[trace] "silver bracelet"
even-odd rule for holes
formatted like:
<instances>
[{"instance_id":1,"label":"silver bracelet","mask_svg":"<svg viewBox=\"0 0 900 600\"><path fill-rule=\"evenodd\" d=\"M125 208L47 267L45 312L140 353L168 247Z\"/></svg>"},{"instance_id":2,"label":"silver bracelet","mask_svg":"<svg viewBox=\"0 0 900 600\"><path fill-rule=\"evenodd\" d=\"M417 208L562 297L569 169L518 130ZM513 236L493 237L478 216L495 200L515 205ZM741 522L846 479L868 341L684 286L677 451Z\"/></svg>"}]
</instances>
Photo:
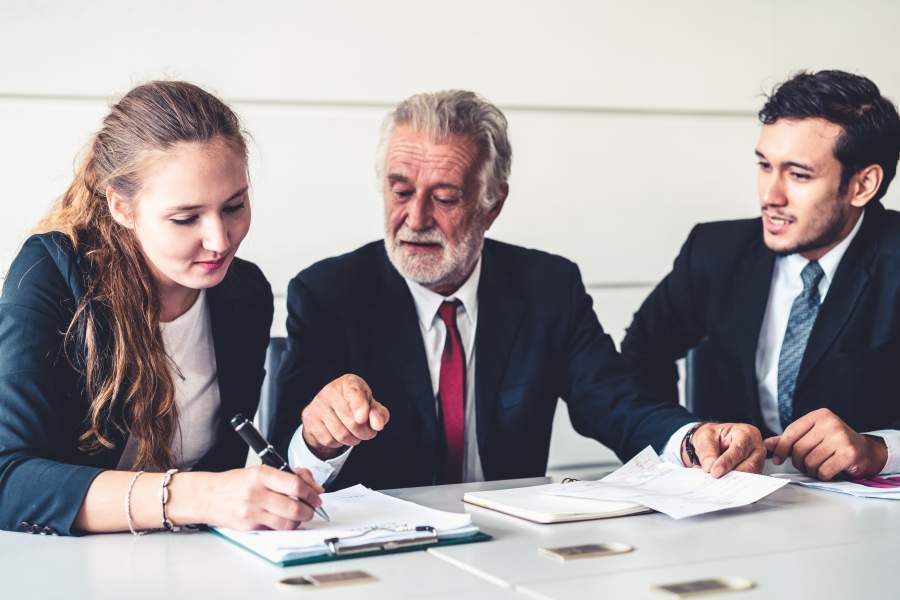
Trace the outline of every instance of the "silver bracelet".
<instances>
[{"instance_id":1,"label":"silver bracelet","mask_svg":"<svg viewBox=\"0 0 900 600\"><path fill-rule=\"evenodd\" d=\"M131 508L131 500L134 486L139 477L144 474L144 471L138 471L132 479L127 489L125 500L125 512L128 526L130 531L133 535L138 536L146 534L148 530L136 530L133 523Z\"/></svg>"},{"instance_id":2,"label":"silver bracelet","mask_svg":"<svg viewBox=\"0 0 900 600\"><path fill-rule=\"evenodd\" d=\"M182 528L174 524L167 516L166 506L169 500L169 491L168 487L174 475L180 471L174 468L166 471L163 476L161 483L159 496L162 510L162 523L164 529L173 532L179 532Z\"/></svg>"}]
</instances>

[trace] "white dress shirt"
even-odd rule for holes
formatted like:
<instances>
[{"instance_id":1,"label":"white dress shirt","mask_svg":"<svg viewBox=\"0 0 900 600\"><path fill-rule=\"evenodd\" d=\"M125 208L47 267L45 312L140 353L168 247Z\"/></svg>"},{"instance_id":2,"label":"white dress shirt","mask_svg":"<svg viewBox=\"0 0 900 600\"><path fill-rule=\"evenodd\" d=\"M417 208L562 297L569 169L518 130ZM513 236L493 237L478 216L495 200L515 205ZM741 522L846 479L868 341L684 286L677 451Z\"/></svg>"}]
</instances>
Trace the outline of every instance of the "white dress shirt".
<instances>
[{"instance_id":1,"label":"white dress shirt","mask_svg":"<svg viewBox=\"0 0 900 600\"><path fill-rule=\"evenodd\" d=\"M201 290L193 305L182 315L170 322L161 322L160 326L165 349L172 362L170 367L175 386L175 400L178 417L177 428L171 445L175 467L183 470L191 469L215 443L217 424L216 417L220 402L216 361L205 289ZM132 470L137 452L137 444L135 438L129 437L117 467L122 470Z\"/></svg>"},{"instance_id":2,"label":"white dress shirt","mask_svg":"<svg viewBox=\"0 0 900 600\"><path fill-rule=\"evenodd\" d=\"M758 339L755 364L761 413L766 426L776 434L784 432L780 422L778 407L778 362L793 301L802 291L803 285L800 273L809 262L798 253L776 258L767 305ZM818 260L824 274L819 283L820 302L824 302L837 268L848 247L859 231L864 217L864 212L848 236ZM900 430L881 430L867 433L884 439L888 450L888 460L881 473L890 473L900 470Z\"/></svg>"},{"instance_id":3,"label":"white dress shirt","mask_svg":"<svg viewBox=\"0 0 900 600\"><path fill-rule=\"evenodd\" d=\"M404 278L413 298L423 339L434 396L436 415L439 407L438 395L441 359L446 340L447 330L437 311L444 301L460 301L457 311L457 324L465 357L466 389L464 424L465 439L463 463L463 482L484 480L477 442L475 418L475 337L478 307L477 289L480 279L481 265L480 258L472 273L463 285L452 296L444 297L409 279ZM302 424L295 433L289 445L288 460L292 467L306 467L320 485L326 485L335 479L353 448L348 449L334 458L323 461L311 452L302 438Z\"/></svg>"},{"instance_id":4,"label":"white dress shirt","mask_svg":"<svg viewBox=\"0 0 900 600\"><path fill-rule=\"evenodd\" d=\"M425 348L427 361L435 399L435 411L439 406L439 382L441 359L447 335L446 327L438 315L438 309L443 302L458 300L460 304L457 309L457 323L466 360L465 438L463 472L463 482L484 481L483 471L477 442L475 400L476 363L475 340L478 310L477 292L480 279L481 266L480 259L467 281L454 293L446 298L409 279L405 279L414 301ZM316 481L321 485L326 485L335 479L350 453L352 448L329 460L321 460L310 451L303 439L301 426L295 433L289 445L288 460L293 468L304 467L310 470ZM667 461L681 465L680 450L681 441L691 425L681 428L672 435L662 456Z\"/></svg>"}]
</instances>

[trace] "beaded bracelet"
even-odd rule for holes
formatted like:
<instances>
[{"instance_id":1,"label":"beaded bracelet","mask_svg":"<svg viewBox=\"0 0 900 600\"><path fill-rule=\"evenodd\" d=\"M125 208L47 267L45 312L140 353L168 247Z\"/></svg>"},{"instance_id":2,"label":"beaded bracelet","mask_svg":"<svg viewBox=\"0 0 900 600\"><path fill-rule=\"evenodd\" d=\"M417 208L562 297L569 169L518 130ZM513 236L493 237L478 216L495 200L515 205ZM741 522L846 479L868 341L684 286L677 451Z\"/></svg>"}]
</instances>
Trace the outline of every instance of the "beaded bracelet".
<instances>
[{"instance_id":1,"label":"beaded bracelet","mask_svg":"<svg viewBox=\"0 0 900 600\"><path fill-rule=\"evenodd\" d=\"M162 523L164 529L173 532L179 532L182 528L175 525L168 517L166 509L166 506L169 500L169 491L168 487L174 475L180 471L174 468L166 471L163 476L160 488L160 499L162 511Z\"/></svg>"},{"instance_id":2,"label":"beaded bracelet","mask_svg":"<svg viewBox=\"0 0 900 600\"><path fill-rule=\"evenodd\" d=\"M134 526L131 509L131 500L134 486L139 477L144 474L144 471L138 471L132 479L127 489L125 500L125 510L127 522L130 531L133 535L138 536L146 534L148 530L136 530Z\"/></svg>"}]
</instances>

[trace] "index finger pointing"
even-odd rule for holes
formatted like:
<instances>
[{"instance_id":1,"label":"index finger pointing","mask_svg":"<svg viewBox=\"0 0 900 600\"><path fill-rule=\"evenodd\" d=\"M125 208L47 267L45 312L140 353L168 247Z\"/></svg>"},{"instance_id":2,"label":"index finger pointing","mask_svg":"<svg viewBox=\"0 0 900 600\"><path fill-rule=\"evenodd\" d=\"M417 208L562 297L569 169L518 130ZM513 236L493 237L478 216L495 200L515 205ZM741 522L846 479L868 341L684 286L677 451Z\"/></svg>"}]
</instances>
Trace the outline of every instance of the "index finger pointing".
<instances>
[{"instance_id":1,"label":"index finger pointing","mask_svg":"<svg viewBox=\"0 0 900 600\"><path fill-rule=\"evenodd\" d=\"M345 382L342 388L342 394L345 400L348 404L353 415L355 422L360 425L367 424L369 420L371 397L370 391L362 386L357 381L353 380L350 382Z\"/></svg>"},{"instance_id":2,"label":"index finger pointing","mask_svg":"<svg viewBox=\"0 0 900 600\"><path fill-rule=\"evenodd\" d=\"M385 427L389 420L390 416L388 409L385 406L373 399L371 405L369 416L369 423L371 428L377 431L381 431Z\"/></svg>"}]
</instances>

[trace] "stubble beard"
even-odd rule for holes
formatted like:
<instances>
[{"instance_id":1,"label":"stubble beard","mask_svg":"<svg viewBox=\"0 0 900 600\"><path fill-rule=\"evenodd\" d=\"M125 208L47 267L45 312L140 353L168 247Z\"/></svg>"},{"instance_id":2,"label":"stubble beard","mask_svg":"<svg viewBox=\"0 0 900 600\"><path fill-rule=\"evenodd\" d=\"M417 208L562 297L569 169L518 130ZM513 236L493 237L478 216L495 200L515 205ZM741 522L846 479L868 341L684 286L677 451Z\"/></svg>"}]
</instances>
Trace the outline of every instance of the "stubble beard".
<instances>
[{"instance_id":1,"label":"stubble beard","mask_svg":"<svg viewBox=\"0 0 900 600\"><path fill-rule=\"evenodd\" d=\"M784 248L775 248L767 244L770 250L778 256L785 256L809 252L835 243L839 238L847 223L847 218L842 208L841 198L838 198L831 206L828 213L813 221L810 228L812 230L806 238L798 241L792 246Z\"/></svg>"}]
</instances>

